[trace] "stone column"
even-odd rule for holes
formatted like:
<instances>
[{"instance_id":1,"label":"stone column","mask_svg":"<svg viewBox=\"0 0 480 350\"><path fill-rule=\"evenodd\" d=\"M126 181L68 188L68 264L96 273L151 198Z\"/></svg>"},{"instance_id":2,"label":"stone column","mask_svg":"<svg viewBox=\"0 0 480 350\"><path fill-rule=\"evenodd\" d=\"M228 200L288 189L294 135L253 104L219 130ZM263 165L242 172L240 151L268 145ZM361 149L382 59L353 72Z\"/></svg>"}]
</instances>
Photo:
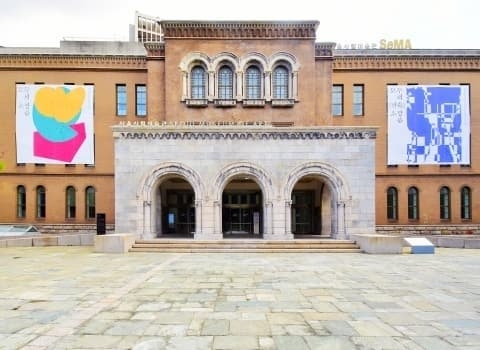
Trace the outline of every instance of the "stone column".
<instances>
[{"instance_id":1,"label":"stone column","mask_svg":"<svg viewBox=\"0 0 480 350\"><path fill-rule=\"evenodd\" d=\"M243 98L243 72L241 71L237 71L236 74L237 77L236 82L236 97L237 101L241 101Z\"/></svg>"},{"instance_id":2,"label":"stone column","mask_svg":"<svg viewBox=\"0 0 480 350\"><path fill-rule=\"evenodd\" d=\"M142 223L142 231L141 238L144 239L154 239L154 229L152 228L152 224L154 224L154 220L152 220L152 210L151 201L142 201L142 215L143 217L141 221Z\"/></svg>"},{"instance_id":3,"label":"stone column","mask_svg":"<svg viewBox=\"0 0 480 350\"><path fill-rule=\"evenodd\" d=\"M188 85L189 87L188 80L188 75L186 71L184 71L182 75L182 101L183 101L189 97L189 92Z\"/></svg>"},{"instance_id":4,"label":"stone column","mask_svg":"<svg viewBox=\"0 0 480 350\"><path fill-rule=\"evenodd\" d=\"M265 95L264 97L266 101L270 101L272 99L271 88L271 71L266 71L265 73L265 77L264 82L265 86L264 87Z\"/></svg>"},{"instance_id":5,"label":"stone column","mask_svg":"<svg viewBox=\"0 0 480 350\"><path fill-rule=\"evenodd\" d=\"M203 220L202 205L202 201L196 199L195 202L195 228L194 239L196 239L199 235L200 237L203 235L202 218Z\"/></svg>"},{"instance_id":6,"label":"stone column","mask_svg":"<svg viewBox=\"0 0 480 350\"><path fill-rule=\"evenodd\" d=\"M208 74L208 100L211 101L214 99L215 95L215 72L213 71L209 71Z\"/></svg>"},{"instance_id":7,"label":"stone column","mask_svg":"<svg viewBox=\"0 0 480 350\"><path fill-rule=\"evenodd\" d=\"M284 208L285 212L285 216L284 220L285 224L285 229L284 231L285 239L293 239L293 235L291 229L291 224L292 226L291 219L291 212L292 200L285 200L285 204Z\"/></svg>"},{"instance_id":8,"label":"stone column","mask_svg":"<svg viewBox=\"0 0 480 350\"><path fill-rule=\"evenodd\" d=\"M336 217L337 227L335 235L336 240L337 239L347 239L346 234L345 222L346 218L345 215L346 211L345 209L346 205L345 201L338 201L337 204L337 210Z\"/></svg>"},{"instance_id":9,"label":"stone column","mask_svg":"<svg viewBox=\"0 0 480 350\"><path fill-rule=\"evenodd\" d=\"M298 72L296 71L292 73L292 97L296 102L298 99Z\"/></svg>"}]
</instances>

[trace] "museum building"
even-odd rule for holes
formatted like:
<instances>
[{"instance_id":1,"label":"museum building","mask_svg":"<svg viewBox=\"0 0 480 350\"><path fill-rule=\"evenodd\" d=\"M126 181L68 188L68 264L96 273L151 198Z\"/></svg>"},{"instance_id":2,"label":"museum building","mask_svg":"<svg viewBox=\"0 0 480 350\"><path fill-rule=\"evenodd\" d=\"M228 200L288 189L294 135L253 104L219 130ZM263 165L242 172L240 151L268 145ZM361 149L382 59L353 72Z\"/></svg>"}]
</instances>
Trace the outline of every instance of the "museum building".
<instances>
[{"instance_id":1,"label":"museum building","mask_svg":"<svg viewBox=\"0 0 480 350\"><path fill-rule=\"evenodd\" d=\"M59 48L0 48L0 170L1 223L35 225L43 231L94 230L98 214L104 215L109 232L134 233L138 238L189 237L197 239L256 238L268 240L307 237L349 238L352 234L380 232L439 233L479 233L478 195L480 167L478 157L480 125L479 120L480 50L364 49L336 49L335 43L317 41L318 21L151 21L137 22L137 37L129 42L97 41L62 41ZM147 25L154 27L152 35L145 35Z\"/></svg>"}]
</instances>

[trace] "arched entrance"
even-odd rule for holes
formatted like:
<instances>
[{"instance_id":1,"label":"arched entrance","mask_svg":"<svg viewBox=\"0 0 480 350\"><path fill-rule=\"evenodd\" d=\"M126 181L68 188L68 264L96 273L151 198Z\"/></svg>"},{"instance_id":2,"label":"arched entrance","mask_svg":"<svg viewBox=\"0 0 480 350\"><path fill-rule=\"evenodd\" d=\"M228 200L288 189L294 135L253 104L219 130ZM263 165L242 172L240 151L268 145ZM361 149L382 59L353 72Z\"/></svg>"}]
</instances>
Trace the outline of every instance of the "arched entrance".
<instances>
[{"instance_id":1,"label":"arched entrance","mask_svg":"<svg viewBox=\"0 0 480 350\"><path fill-rule=\"evenodd\" d=\"M157 236L167 237L189 237L193 238L196 229L195 224L196 214L195 209L195 193L190 183L180 176L169 176L164 178L157 188L156 192L156 207L160 209L161 214L157 216L156 225L156 230Z\"/></svg>"},{"instance_id":2,"label":"arched entrance","mask_svg":"<svg viewBox=\"0 0 480 350\"><path fill-rule=\"evenodd\" d=\"M204 192L199 175L192 169L181 163L163 163L152 169L145 176L139 187L137 194L139 206L139 213L143 219L142 225L139 229L143 238L172 237L192 237L196 234L201 232L202 227L201 214L201 199Z\"/></svg>"},{"instance_id":3,"label":"arched entrance","mask_svg":"<svg viewBox=\"0 0 480 350\"><path fill-rule=\"evenodd\" d=\"M222 169L214 184L214 191L217 205L216 218L216 226L224 238L243 238L247 237L256 238L261 238L272 231L272 184L270 176L261 168L254 164L247 162L240 162L228 166Z\"/></svg>"},{"instance_id":4,"label":"arched entrance","mask_svg":"<svg viewBox=\"0 0 480 350\"><path fill-rule=\"evenodd\" d=\"M285 188L286 208L286 231L293 234L296 239L305 236L328 236L334 238L347 238L350 221L346 214L349 209L350 201L350 194L347 184L342 175L337 169L328 164L317 162L311 162L296 167L289 175Z\"/></svg>"},{"instance_id":5,"label":"arched entrance","mask_svg":"<svg viewBox=\"0 0 480 350\"><path fill-rule=\"evenodd\" d=\"M263 199L262 192L258 184L247 175L239 175L232 178L224 189L222 196L222 230L224 238L241 237L261 237L263 233Z\"/></svg>"},{"instance_id":6,"label":"arched entrance","mask_svg":"<svg viewBox=\"0 0 480 350\"><path fill-rule=\"evenodd\" d=\"M313 175L308 175L299 179L294 186L291 195L291 231L295 238L300 238L303 236L315 236L330 237L332 229L332 207L334 202L329 184L321 176Z\"/></svg>"}]
</instances>

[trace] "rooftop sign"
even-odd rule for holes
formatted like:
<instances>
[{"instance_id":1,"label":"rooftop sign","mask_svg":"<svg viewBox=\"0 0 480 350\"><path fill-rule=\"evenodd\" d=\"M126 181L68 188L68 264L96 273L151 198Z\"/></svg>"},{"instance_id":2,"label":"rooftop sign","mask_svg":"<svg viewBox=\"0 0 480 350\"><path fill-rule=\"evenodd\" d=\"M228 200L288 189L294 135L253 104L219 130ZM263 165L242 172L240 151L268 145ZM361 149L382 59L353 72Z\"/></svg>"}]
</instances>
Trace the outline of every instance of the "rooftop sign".
<instances>
[{"instance_id":1,"label":"rooftop sign","mask_svg":"<svg viewBox=\"0 0 480 350\"><path fill-rule=\"evenodd\" d=\"M357 43L343 44L339 43L336 45L336 49L357 49L361 50L366 49L412 49L411 40L409 39L396 39L390 40L386 39L382 39L377 43Z\"/></svg>"}]
</instances>

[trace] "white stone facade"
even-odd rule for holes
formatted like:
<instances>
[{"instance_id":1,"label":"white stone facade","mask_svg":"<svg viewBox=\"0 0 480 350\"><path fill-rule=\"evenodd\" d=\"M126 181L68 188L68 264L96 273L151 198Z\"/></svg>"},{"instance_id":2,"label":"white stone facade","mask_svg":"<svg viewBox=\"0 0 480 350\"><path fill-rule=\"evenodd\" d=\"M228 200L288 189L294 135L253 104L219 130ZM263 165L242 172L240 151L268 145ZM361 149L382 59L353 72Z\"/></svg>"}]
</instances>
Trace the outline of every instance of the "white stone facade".
<instances>
[{"instance_id":1,"label":"white stone facade","mask_svg":"<svg viewBox=\"0 0 480 350\"><path fill-rule=\"evenodd\" d=\"M329 234L334 238L348 238L351 234L375 232L375 143L376 129L371 127L340 128L332 127L275 127L268 125L204 125L143 123L134 125L126 124L113 126L115 145L115 211L116 233L134 233L137 238L156 238L160 210L156 192L164 179L174 176L184 178L191 186L195 195L195 239L222 239L222 192L231 179L240 175L250 177L262 191L263 205L263 239L292 239L291 224L291 194L296 183L305 176L319 178L325 185L329 200L329 207L324 210L328 216Z\"/></svg>"}]
</instances>

